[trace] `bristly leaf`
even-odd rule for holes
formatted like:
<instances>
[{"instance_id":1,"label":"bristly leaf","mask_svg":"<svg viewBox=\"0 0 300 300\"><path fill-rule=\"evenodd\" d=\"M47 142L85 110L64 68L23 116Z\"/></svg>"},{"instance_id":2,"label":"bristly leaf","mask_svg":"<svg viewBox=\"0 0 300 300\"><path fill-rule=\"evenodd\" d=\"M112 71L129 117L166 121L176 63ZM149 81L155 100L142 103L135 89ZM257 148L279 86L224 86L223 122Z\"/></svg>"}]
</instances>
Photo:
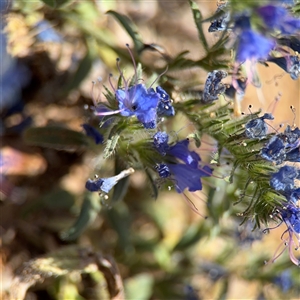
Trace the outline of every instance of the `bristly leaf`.
<instances>
[{"instance_id":1,"label":"bristly leaf","mask_svg":"<svg viewBox=\"0 0 300 300\"><path fill-rule=\"evenodd\" d=\"M203 31L202 24L203 26L203 21L202 16L197 4L193 1L190 0L189 2L191 7L195 23L197 28L200 41L203 43L204 49L205 49L207 53L209 49L208 44Z\"/></svg>"},{"instance_id":2,"label":"bristly leaf","mask_svg":"<svg viewBox=\"0 0 300 300\"><path fill-rule=\"evenodd\" d=\"M144 44L142 41L142 39L138 32L138 30L136 27L128 17L124 15L118 13L112 10L110 10L106 13L113 15L121 24L133 40L135 49L137 53L140 53L144 48Z\"/></svg>"},{"instance_id":3,"label":"bristly leaf","mask_svg":"<svg viewBox=\"0 0 300 300\"><path fill-rule=\"evenodd\" d=\"M81 151L86 148L90 145L90 140L87 136L80 132L74 131L70 129L62 127L56 126L48 126L44 127L29 128L25 131L23 137L25 142L31 145L46 147L59 150L72 151Z\"/></svg>"}]
</instances>

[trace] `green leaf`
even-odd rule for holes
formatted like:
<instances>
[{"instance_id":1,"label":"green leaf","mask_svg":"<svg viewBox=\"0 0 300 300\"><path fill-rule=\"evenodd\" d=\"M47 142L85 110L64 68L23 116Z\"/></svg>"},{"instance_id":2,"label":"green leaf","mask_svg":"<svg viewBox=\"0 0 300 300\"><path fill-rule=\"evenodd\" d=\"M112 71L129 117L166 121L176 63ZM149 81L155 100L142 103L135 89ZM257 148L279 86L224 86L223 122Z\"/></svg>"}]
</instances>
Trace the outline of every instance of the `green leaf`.
<instances>
[{"instance_id":1,"label":"green leaf","mask_svg":"<svg viewBox=\"0 0 300 300\"><path fill-rule=\"evenodd\" d=\"M113 229L117 232L118 236L118 241L121 248L124 252L128 254L133 253L133 248L131 240L130 229L130 214L127 206L124 202L120 202L116 205L110 209L109 210L105 210L105 214L111 225Z\"/></svg>"},{"instance_id":2,"label":"green leaf","mask_svg":"<svg viewBox=\"0 0 300 300\"><path fill-rule=\"evenodd\" d=\"M80 62L76 71L72 77L66 85L63 92L67 94L68 93L72 90L78 88L83 80L86 78L89 73L92 66L93 60L93 56L91 53L91 51L88 51L86 55Z\"/></svg>"},{"instance_id":3,"label":"green leaf","mask_svg":"<svg viewBox=\"0 0 300 300\"><path fill-rule=\"evenodd\" d=\"M70 1L71 0L40 0L44 3L52 8L57 8L62 6Z\"/></svg>"},{"instance_id":4,"label":"green leaf","mask_svg":"<svg viewBox=\"0 0 300 300\"><path fill-rule=\"evenodd\" d=\"M147 273L142 273L125 281L125 289L126 299L147 300L151 298L154 283L154 279L153 276Z\"/></svg>"},{"instance_id":5,"label":"green leaf","mask_svg":"<svg viewBox=\"0 0 300 300\"><path fill-rule=\"evenodd\" d=\"M86 195L82 204L81 210L78 218L73 226L69 229L61 233L60 237L64 240L70 241L74 240L79 237L86 228L92 223L93 223L101 208L100 200L98 194L94 193L86 193Z\"/></svg>"},{"instance_id":6,"label":"green leaf","mask_svg":"<svg viewBox=\"0 0 300 300\"><path fill-rule=\"evenodd\" d=\"M142 41L142 39L138 32L137 28L127 16L120 14L112 10L109 10L107 13L115 17L125 29L132 39L134 43L135 50L139 53L144 49L144 44Z\"/></svg>"},{"instance_id":7,"label":"green leaf","mask_svg":"<svg viewBox=\"0 0 300 300\"><path fill-rule=\"evenodd\" d=\"M51 148L53 149L69 151L81 151L88 146L89 146L90 140L87 136L80 132L74 131L70 129L64 127L54 126L48 126L44 127L29 128L25 131L23 137L24 141L29 144L32 145Z\"/></svg>"},{"instance_id":8,"label":"green leaf","mask_svg":"<svg viewBox=\"0 0 300 300\"><path fill-rule=\"evenodd\" d=\"M202 222L198 224L192 224L185 232L185 233L175 246L173 250L176 251L181 251L186 249L196 244L205 234L203 228Z\"/></svg>"},{"instance_id":9,"label":"green leaf","mask_svg":"<svg viewBox=\"0 0 300 300\"><path fill-rule=\"evenodd\" d=\"M209 49L208 47L208 44L203 31L202 25L203 21L201 13L197 5L194 1L189 1L192 11L195 23L198 31L198 35L200 40L203 44L205 50L206 50L207 53Z\"/></svg>"},{"instance_id":10,"label":"green leaf","mask_svg":"<svg viewBox=\"0 0 300 300\"><path fill-rule=\"evenodd\" d=\"M47 5L53 8L56 6L56 0L40 0L43 2Z\"/></svg>"}]
</instances>

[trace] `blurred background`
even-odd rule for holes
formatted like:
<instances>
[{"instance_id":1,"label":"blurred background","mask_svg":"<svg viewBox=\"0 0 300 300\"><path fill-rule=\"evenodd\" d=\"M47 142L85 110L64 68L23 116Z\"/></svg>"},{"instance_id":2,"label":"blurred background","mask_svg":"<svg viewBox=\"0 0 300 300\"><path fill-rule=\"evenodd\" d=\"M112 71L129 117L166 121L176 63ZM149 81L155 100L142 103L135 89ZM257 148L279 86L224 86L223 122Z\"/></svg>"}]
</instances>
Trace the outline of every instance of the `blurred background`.
<instances>
[{"instance_id":1,"label":"blurred background","mask_svg":"<svg viewBox=\"0 0 300 300\"><path fill-rule=\"evenodd\" d=\"M209 185L202 192L189 195L201 214L210 216L205 219L192 211L183 196L171 190L161 190L155 201L144 173L138 171L130 177L128 191L124 199L111 209L97 206L97 195L88 195L85 190L85 181L96 174L113 175L113 159L103 162L99 154L102 148L84 149L77 146L60 150L30 145L24 141L24 131L30 127L57 125L83 133L81 125L91 116L90 106L104 90L97 83L92 93L92 81L100 81L109 88L108 77L111 72L115 83L117 79L116 58L120 57L127 76L133 74L133 66L125 46L126 42L134 49L132 39L113 15L105 12L112 10L124 15L133 21L140 36L145 44L154 44L165 57L173 57L188 49L187 59L200 59L205 53L200 42L188 1L83 1L53 0L17 1L1 1L1 119L0 123L1 143L1 218L0 222L1 246L1 294L3 299L13 299L12 290L26 299L232 299L299 299L299 271L289 260L288 254L284 253L274 264L263 265L271 258L280 244L284 226L263 235L262 230L252 231L253 225L250 221L240 226L243 219L237 216L243 207L229 205L236 196L235 186L217 179L212 185L218 187L214 195L210 195ZM300 84L271 62L268 67L261 65L257 66L261 87L248 85L241 110L249 115L252 111L273 112L275 120L269 122L271 131L287 125L300 126ZM180 96L181 89L203 87L208 72L198 67L181 70L170 70L170 74L177 79L177 92L172 95L175 102L183 100ZM90 226L72 241L63 240L62 235L75 223L85 197L96 206L90 210ZM147 50L134 54L142 64L146 74L156 73L165 68L166 63L159 52ZM184 116L178 115L175 122L168 124L169 130L179 131L182 138L190 132ZM218 4L214 1L196 1L205 20L215 13ZM114 267L112 283L107 280L103 259ZM218 40L219 34L207 32L210 21L203 25L210 44ZM209 146L200 148L200 155L209 156L213 150ZM207 213L206 202L208 195L212 199ZM125 288L126 298L119 290ZM45 257L45 261L38 261L38 257ZM229 172L225 166L223 172Z\"/></svg>"}]
</instances>

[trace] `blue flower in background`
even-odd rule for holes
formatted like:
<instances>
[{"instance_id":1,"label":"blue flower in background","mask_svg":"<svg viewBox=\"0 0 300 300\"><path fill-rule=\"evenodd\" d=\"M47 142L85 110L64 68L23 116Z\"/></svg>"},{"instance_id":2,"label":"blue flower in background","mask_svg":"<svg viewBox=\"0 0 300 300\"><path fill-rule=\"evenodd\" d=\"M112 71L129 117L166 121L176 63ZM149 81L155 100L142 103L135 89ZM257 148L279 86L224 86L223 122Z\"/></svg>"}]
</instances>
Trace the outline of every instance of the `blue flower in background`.
<instances>
[{"instance_id":1,"label":"blue flower in background","mask_svg":"<svg viewBox=\"0 0 300 300\"><path fill-rule=\"evenodd\" d=\"M247 60L247 59L251 60L255 60L267 58L269 53L274 47L275 43L271 40L258 33L257 33L250 29L242 31L238 39L236 54L237 61L242 62Z\"/></svg>"},{"instance_id":2,"label":"blue flower in background","mask_svg":"<svg viewBox=\"0 0 300 300\"><path fill-rule=\"evenodd\" d=\"M282 6L271 5L267 5L257 9L257 12L264 22L267 27L272 30L278 30L284 35L288 35L293 34L299 31L300 29L300 19L295 18L291 15L289 13L286 8Z\"/></svg>"},{"instance_id":3,"label":"blue flower in background","mask_svg":"<svg viewBox=\"0 0 300 300\"><path fill-rule=\"evenodd\" d=\"M62 37L57 31L53 29L53 27L49 22L45 20L42 20L35 24L35 25L38 32L37 35L38 40L39 40L42 42L46 42L61 43L63 42L63 38Z\"/></svg>"},{"instance_id":4,"label":"blue flower in background","mask_svg":"<svg viewBox=\"0 0 300 300\"><path fill-rule=\"evenodd\" d=\"M288 292L293 286L293 282L290 270L286 270L282 272L273 279L274 284L276 284L282 291L284 293Z\"/></svg>"},{"instance_id":5,"label":"blue flower in background","mask_svg":"<svg viewBox=\"0 0 300 300\"><path fill-rule=\"evenodd\" d=\"M275 45L274 41L256 32L251 29L250 17L245 15L241 15L236 18L234 27L237 37L237 44L236 55L237 61L242 62L248 60L253 60L264 59L268 57L269 52L273 49Z\"/></svg>"},{"instance_id":6,"label":"blue flower in background","mask_svg":"<svg viewBox=\"0 0 300 300\"><path fill-rule=\"evenodd\" d=\"M81 125L85 131L87 136L93 138L96 144L102 144L104 140L103 136L99 133L99 131L92 126L86 123Z\"/></svg>"},{"instance_id":7,"label":"blue flower in background","mask_svg":"<svg viewBox=\"0 0 300 300\"><path fill-rule=\"evenodd\" d=\"M137 84L129 88L121 89L117 89L115 94L117 99L119 102L120 115L125 116L131 116L135 115L139 121L143 124L146 129L151 129L156 127L157 109L158 103L160 99L160 95L152 89L147 90L144 84Z\"/></svg>"}]
</instances>

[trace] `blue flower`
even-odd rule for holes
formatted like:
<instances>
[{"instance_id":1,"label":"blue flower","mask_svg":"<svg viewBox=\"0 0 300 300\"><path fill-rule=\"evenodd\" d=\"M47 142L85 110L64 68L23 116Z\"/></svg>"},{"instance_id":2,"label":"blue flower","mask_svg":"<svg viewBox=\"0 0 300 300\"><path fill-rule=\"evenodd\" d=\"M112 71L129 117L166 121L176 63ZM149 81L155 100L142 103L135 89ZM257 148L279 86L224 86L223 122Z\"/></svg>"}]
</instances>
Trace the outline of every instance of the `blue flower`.
<instances>
[{"instance_id":1,"label":"blue flower","mask_svg":"<svg viewBox=\"0 0 300 300\"><path fill-rule=\"evenodd\" d=\"M282 166L277 173L273 173L271 177L270 183L271 187L275 189L277 191L291 191L294 187L294 180L296 179L300 179L300 171L293 167L289 166Z\"/></svg>"},{"instance_id":2,"label":"blue flower","mask_svg":"<svg viewBox=\"0 0 300 300\"><path fill-rule=\"evenodd\" d=\"M266 119L271 120L275 119L274 118L271 114L265 113L262 117L256 118L246 123L245 128L245 133L246 137L251 138L263 138L266 136L268 129L267 125L264 120Z\"/></svg>"},{"instance_id":3,"label":"blue flower","mask_svg":"<svg viewBox=\"0 0 300 300\"><path fill-rule=\"evenodd\" d=\"M292 287L293 286L293 282L290 270L285 270L275 277L273 281L282 291L284 293L288 292Z\"/></svg>"},{"instance_id":4,"label":"blue flower","mask_svg":"<svg viewBox=\"0 0 300 300\"><path fill-rule=\"evenodd\" d=\"M300 199L300 188L295 188L297 189L293 189L285 193L284 193L286 197L289 200L287 201L294 202L296 204Z\"/></svg>"},{"instance_id":5,"label":"blue flower","mask_svg":"<svg viewBox=\"0 0 300 300\"><path fill-rule=\"evenodd\" d=\"M151 129L156 127L157 109L158 103L160 99L160 95L151 89L147 90L144 84L137 84L136 85L123 89L117 89L115 94L117 99L119 103L120 114L123 116L131 116L135 115L139 121L143 124L146 129Z\"/></svg>"},{"instance_id":6,"label":"blue flower","mask_svg":"<svg viewBox=\"0 0 300 300\"><path fill-rule=\"evenodd\" d=\"M188 149L189 142L187 139L176 143L174 146L169 147L168 143L168 135L164 132L159 132L155 134L154 145L159 152L163 155L167 154L167 163L161 163L156 166L156 170L161 178L170 178L175 181L175 185L177 193L182 193L187 187L189 191L193 192L198 190L202 190L202 184L200 178L203 177L209 177L212 173L212 169L207 166L200 168L199 163L201 160L199 155L195 152ZM179 160L184 163L176 162ZM169 162L173 161L175 163L169 163Z\"/></svg>"},{"instance_id":7,"label":"blue flower","mask_svg":"<svg viewBox=\"0 0 300 300\"><path fill-rule=\"evenodd\" d=\"M130 169L124 170L117 175L109 178L99 178L94 180L88 179L85 186L87 190L91 191L92 192L98 192L102 191L106 193L110 193L108 192L122 179L134 173L134 169L132 168L128 168Z\"/></svg>"},{"instance_id":8,"label":"blue flower","mask_svg":"<svg viewBox=\"0 0 300 300\"><path fill-rule=\"evenodd\" d=\"M99 131L92 126L86 123L81 125L85 131L87 136L93 138L96 144L102 144L104 140L103 136L99 133Z\"/></svg>"},{"instance_id":9,"label":"blue flower","mask_svg":"<svg viewBox=\"0 0 300 300\"><path fill-rule=\"evenodd\" d=\"M160 98L160 100L157 107L157 112L158 116L173 116L175 115L175 111L172 105L171 99L164 89L163 89L159 86L156 87L156 92L159 94Z\"/></svg>"},{"instance_id":10,"label":"blue flower","mask_svg":"<svg viewBox=\"0 0 300 300\"><path fill-rule=\"evenodd\" d=\"M300 60L298 56L294 55L287 55L289 56L281 57L269 57L267 61L270 62L272 62L276 64L289 74L290 74L290 76L293 80L297 80L300 75Z\"/></svg>"},{"instance_id":11,"label":"blue flower","mask_svg":"<svg viewBox=\"0 0 300 300\"><path fill-rule=\"evenodd\" d=\"M284 160L291 162L300 162L300 145L299 147L292 150L286 153L286 159Z\"/></svg>"},{"instance_id":12,"label":"blue flower","mask_svg":"<svg viewBox=\"0 0 300 300\"><path fill-rule=\"evenodd\" d=\"M285 246L288 246L290 258L293 263L298 266L300 266L300 260L296 258L293 252L294 248L298 249L300 246L300 208L298 207L294 204L287 204L280 209L280 214L281 218L285 223L287 227L287 231L286 232L288 233L289 237L288 239L284 240ZM295 236L298 243L299 244L295 244L295 242L293 238Z\"/></svg>"},{"instance_id":13,"label":"blue flower","mask_svg":"<svg viewBox=\"0 0 300 300\"><path fill-rule=\"evenodd\" d=\"M300 19L295 18L291 15L289 13L286 8L285 8L281 6L271 5L267 5L257 9L257 12L263 20L265 24L269 29L274 30L278 30L284 35L288 35L293 34L300 30Z\"/></svg>"},{"instance_id":14,"label":"blue flower","mask_svg":"<svg viewBox=\"0 0 300 300\"><path fill-rule=\"evenodd\" d=\"M255 32L250 29L241 32L238 39L236 54L237 61L242 62L248 60L254 60L263 59L267 58L270 51L274 48L275 44L273 41L267 38L260 34Z\"/></svg>"},{"instance_id":15,"label":"blue flower","mask_svg":"<svg viewBox=\"0 0 300 300\"><path fill-rule=\"evenodd\" d=\"M62 36L53 29L51 24L47 21L45 20L41 20L43 21L40 21L35 25L38 31L37 38L42 42L49 42L60 43L63 41Z\"/></svg>"},{"instance_id":16,"label":"blue flower","mask_svg":"<svg viewBox=\"0 0 300 300\"><path fill-rule=\"evenodd\" d=\"M187 139L177 142L177 143L169 149L168 154L173 156L179 159L185 163L187 165L193 168L193 169L197 169L199 164L201 160L200 156L194 151L190 151L188 148L189 142Z\"/></svg>"},{"instance_id":17,"label":"blue flower","mask_svg":"<svg viewBox=\"0 0 300 300\"><path fill-rule=\"evenodd\" d=\"M167 133L166 132L162 132L158 131L153 137L153 142L154 146L158 151L161 155L165 156L170 147L169 147L168 143L169 137Z\"/></svg>"},{"instance_id":18,"label":"blue flower","mask_svg":"<svg viewBox=\"0 0 300 300\"><path fill-rule=\"evenodd\" d=\"M201 169L196 169L184 164L167 164L167 166L173 177L175 181L175 185L177 193L182 193L187 187L190 192L196 192L194 191L202 190L202 183L200 179L202 177L206 177L211 176L212 172L212 169L207 166L205 166Z\"/></svg>"},{"instance_id":19,"label":"blue flower","mask_svg":"<svg viewBox=\"0 0 300 300\"><path fill-rule=\"evenodd\" d=\"M223 4L217 7L216 14L219 13L224 13L220 17L212 21L211 24L208 29L208 32L222 31L226 30L228 22L229 22L230 15L229 13L225 11L226 5L227 4Z\"/></svg>"},{"instance_id":20,"label":"blue flower","mask_svg":"<svg viewBox=\"0 0 300 300\"><path fill-rule=\"evenodd\" d=\"M210 103L214 101L214 100L218 100L220 94L224 93L226 89L226 86L220 81L226 77L227 77L227 73L224 71L219 70L215 70L212 72L208 73L208 76L205 83L204 90L202 96L202 102L206 103Z\"/></svg>"},{"instance_id":21,"label":"blue flower","mask_svg":"<svg viewBox=\"0 0 300 300\"><path fill-rule=\"evenodd\" d=\"M169 169L167 165L165 164L159 164L156 166L156 170L161 178L166 178L170 177L171 174Z\"/></svg>"},{"instance_id":22,"label":"blue flower","mask_svg":"<svg viewBox=\"0 0 300 300\"><path fill-rule=\"evenodd\" d=\"M272 161L276 163L276 164L280 164L284 161L286 157L285 150L285 146L283 141L279 137L275 136L271 138L265 147L261 149L261 154L260 152L261 157L269 161Z\"/></svg>"}]
</instances>

